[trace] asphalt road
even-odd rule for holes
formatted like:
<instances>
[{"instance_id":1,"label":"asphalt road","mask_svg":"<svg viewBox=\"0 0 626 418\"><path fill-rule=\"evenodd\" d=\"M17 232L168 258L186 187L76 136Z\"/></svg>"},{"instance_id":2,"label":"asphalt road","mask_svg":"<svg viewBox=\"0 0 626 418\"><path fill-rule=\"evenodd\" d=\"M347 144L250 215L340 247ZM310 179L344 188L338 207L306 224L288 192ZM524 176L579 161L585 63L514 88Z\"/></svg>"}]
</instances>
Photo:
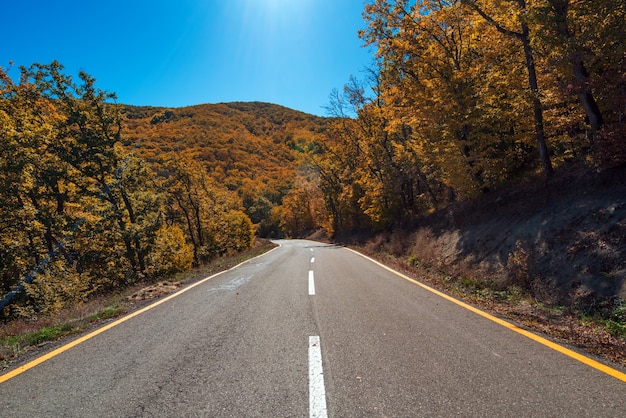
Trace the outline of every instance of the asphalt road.
<instances>
[{"instance_id":1,"label":"asphalt road","mask_svg":"<svg viewBox=\"0 0 626 418\"><path fill-rule=\"evenodd\" d=\"M85 341L0 384L0 417L159 417L319 417L523 416L614 417L626 415L626 382L539 343L445 299L345 249L310 241L280 241L280 248L215 277Z\"/></svg>"}]
</instances>

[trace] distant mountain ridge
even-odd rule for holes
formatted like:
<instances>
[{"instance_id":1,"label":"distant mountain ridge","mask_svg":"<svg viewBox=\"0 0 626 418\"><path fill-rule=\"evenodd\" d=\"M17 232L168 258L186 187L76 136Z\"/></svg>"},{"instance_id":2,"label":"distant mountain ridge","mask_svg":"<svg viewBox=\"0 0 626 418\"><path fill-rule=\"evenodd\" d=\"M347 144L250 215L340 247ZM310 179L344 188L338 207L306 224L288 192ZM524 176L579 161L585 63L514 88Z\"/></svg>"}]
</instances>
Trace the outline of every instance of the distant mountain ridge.
<instances>
[{"instance_id":1,"label":"distant mountain ridge","mask_svg":"<svg viewBox=\"0 0 626 418\"><path fill-rule=\"evenodd\" d=\"M177 108L141 106L124 106L123 113L126 117L125 144L150 161L158 157L150 151L168 152L173 151L190 153L209 164L213 168L220 166L219 162L242 163L235 157L243 157L247 154L267 157L271 162L283 164L292 161L292 151L305 142L314 140L324 134L328 119L294 110L278 105L259 102L234 102L230 103L208 104ZM263 163L257 160L252 161L242 158L246 162Z\"/></svg>"}]
</instances>

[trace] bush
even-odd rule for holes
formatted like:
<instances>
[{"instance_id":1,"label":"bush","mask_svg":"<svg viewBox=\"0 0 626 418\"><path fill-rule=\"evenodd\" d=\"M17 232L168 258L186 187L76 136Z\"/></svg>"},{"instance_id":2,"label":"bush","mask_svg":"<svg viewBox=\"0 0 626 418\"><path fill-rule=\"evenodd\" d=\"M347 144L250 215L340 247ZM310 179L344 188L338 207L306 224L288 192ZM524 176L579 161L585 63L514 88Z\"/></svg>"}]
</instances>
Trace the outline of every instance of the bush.
<instances>
[{"instance_id":1,"label":"bush","mask_svg":"<svg viewBox=\"0 0 626 418\"><path fill-rule=\"evenodd\" d=\"M92 290L88 280L88 276L84 274L82 275L74 270L69 270L66 263L61 260L49 262L44 271L36 276L32 283L25 285L26 292L28 300L26 305L16 306L15 310L21 316L49 315L54 314L65 308L75 305L86 300Z\"/></svg>"},{"instance_id":2,"label":"bush","mask_svg":"<svg viewBox=\"0 0 626 418\"><path fill-rule=\"evenodd\" d=\"M511 284L529 290L531 283L531 270L533 262L533 258L531 253L528 249L524 248L523 244L519 239L516 243L516 248L509 254L506 265L508 278Z\"/></svg>"},{"instance_id":3,"label":"bush","mask_svg":"<svg viewBox=\"0 0 626 418\"><path fill-rule=\"evenodd\" d=\"M243 251L251 247L255 237L254 226L249 218L244 212L237 210L232 210L224 214L220 222L220 226L219 231L220 235L219 240L220 247L222 252L226 253Z\"/></svg>"},{"instance_id":4,"label":"bush","mask_svg":"<svg viewBox=\"0 0 626 418\"><path fill-rule=\"evenodd\" d=\"M177 225L172 226L164 225L157 231L156 239L152 250L147 257L147 273L154 277L163 277L173 273L185 271L192 267L194 257L193 252L193 246L187 243L183 232Z\"/></svg>"}]
</instances>

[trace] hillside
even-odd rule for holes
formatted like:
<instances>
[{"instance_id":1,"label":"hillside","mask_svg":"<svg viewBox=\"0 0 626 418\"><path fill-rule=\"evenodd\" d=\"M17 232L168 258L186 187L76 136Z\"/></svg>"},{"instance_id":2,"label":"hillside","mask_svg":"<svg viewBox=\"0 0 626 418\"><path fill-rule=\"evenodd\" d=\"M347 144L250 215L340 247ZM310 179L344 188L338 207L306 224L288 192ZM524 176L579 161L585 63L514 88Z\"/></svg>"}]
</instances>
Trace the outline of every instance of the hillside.
<instances>
[{"instance_id":1,"label":"hillside","mask_svg":"<svg viewBox=\"0 0 626 418\"><path fill-rule=\"evenodd\" d=\"M477 278L494 287L517 286L528 291L540 300L579 306L593 299L626 298L626 183L624 179L624 167L599 175L590 171L585 173L586 179L572 175L560 175L547 186L541 187L527 185L512 189L498 191L474 201L460 202L419 221L419 226L410 234L394 238L403 244L395 246L403 251L394 250L387 243L387 248L399 255L418 257L420 262L431 267Z\"/></svg>"},{"instance_id":2,"label":"hillside","mask_svg":"<svg viewBox=\"0 0 626 418\"><path fill-rule=\"evenodd\" d=\"M233 103L209 104L180 108L139 107L125 106L123 113L126 117L125 145L150 163L159 162L164 153L185 154L202 162L214 178L234 189L239 187L245 179L264 184L275 191L280 191L292 180L297 167L293 151L322 135L327 121L323 118L306 114L277 105L256 102L252 103Z\"/></svg>"},{"instance_id":3,"label":"hillside","mask_svg":"<svg viewBox=\"0 0 626 418\"><path fill-rule=\"evenodd\" d=\"M322 138L329 119L307 114L274 104L255 102L234 102L232 103L208 104L179 108L169 108L125 106L123 112L125 118L125 147L150 163L157 165L172 155L188 157L201 163L216 182L239 194L248 213L255 224L267 223L272 208L280 204L293 186L301 163L297 155Z\"/></svg>"}]
</instances>

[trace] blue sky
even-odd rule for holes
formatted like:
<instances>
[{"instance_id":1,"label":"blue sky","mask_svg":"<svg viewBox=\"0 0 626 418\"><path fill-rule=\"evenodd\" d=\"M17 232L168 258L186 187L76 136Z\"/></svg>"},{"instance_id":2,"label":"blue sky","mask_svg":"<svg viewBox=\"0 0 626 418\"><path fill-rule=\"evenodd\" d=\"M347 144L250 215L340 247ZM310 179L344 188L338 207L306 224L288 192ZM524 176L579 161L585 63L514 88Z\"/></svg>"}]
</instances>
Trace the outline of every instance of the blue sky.
<instances>
[{"instance_id":1,"label":"blue sky","mask_svg":"<svg viewBox=\"0 0 626 418\"><path fill-rule=\"evenodd\" d=\"M126 104L177 107L197 104L236 101L261 101L274 103L313 114L324 115L331 91L342 88L351 75L361 77L363 69L372 64L372 52L364 47L356 32L365 26L361 15L364 7L364 0L172 0L42 1L7 1L2 7L3 41L0 47L0 66L7 68L10 60L17 66L59 61L72 76L82 69L97 79L97 87L117 94L118 102ZM16 76L19 71L14 67L9 73Z\"/></svg>"}]
</instances>

